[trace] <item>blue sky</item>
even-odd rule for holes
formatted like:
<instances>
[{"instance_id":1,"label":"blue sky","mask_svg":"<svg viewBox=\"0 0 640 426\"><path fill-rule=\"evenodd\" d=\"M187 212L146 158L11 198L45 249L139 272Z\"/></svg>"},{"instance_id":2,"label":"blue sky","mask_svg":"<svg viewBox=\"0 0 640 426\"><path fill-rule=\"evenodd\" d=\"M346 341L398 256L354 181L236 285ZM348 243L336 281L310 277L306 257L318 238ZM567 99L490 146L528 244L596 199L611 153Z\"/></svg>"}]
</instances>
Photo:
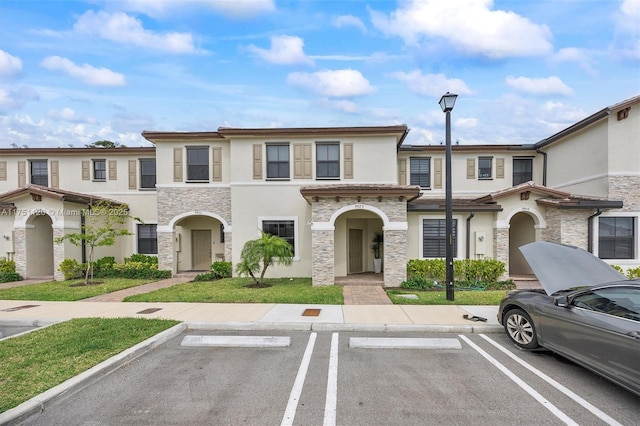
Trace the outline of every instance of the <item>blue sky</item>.
<instances>
[{"instance_id":1,"label":"blue sky","mask_svg":"<svg viewBox=\"0 0 640 426\"><path fill-rule=\"evenodd\" d=\"M318 0L296 1L264 0L98 0L72 1L0 0L0 147L79 147L98 140L109 140L131 146L149 145L139 134L143 131L214 131L220 126L243 127L309 127L407 124L411 130L407 144L440 144L444 139L444 116L437 102L446 91L460 94L452 115L452 139L462 144L534 143L601 109L640 94L640 0L416 0L398 1Z\"/></svg>"}]
</instances>

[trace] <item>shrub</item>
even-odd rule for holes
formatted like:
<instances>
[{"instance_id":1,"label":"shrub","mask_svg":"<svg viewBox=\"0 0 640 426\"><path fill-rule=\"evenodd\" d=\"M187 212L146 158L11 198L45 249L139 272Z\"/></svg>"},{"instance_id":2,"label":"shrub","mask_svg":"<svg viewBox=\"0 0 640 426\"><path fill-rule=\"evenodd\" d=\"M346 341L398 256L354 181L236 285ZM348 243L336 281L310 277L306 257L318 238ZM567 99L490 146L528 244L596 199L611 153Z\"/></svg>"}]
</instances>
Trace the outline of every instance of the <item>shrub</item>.
<instances>
[{"instance_id":1,"label":"shrub","mask_svg":"<svg viewBox=\"0 0 640 426\"><path fill-rule=\"evenodd\" d=\"M106 256L95 261L93 266L94 268L94 277L108 277L113 275L113 267L116 262L114 256Z\"/></svg>"},{"instance_id":2,"label":"shrub","mask_svg":"<svg viewBox=\"0 0 640 426\"><path fill-rule=\"evenodd\" d=\"M133 254L128 258L124 258L124 263L134 262L145 263L143 264L154 265L158 266L158 260L157 256L151 256L143 254Z\"/></svg>"},{"instance_id":3,"label":"shrub","mask_svg":"<svg viewBox=\"0 0 640 426\"><path fill-rule=\"evenodd\" d=\"M626 274L627 277L632 280L640 278L640 267L635 267L637 268L631 268L627 269Z\"/></svg>"},{"instance_id":4,"label":"shrub","mask_svg":"<svg viewBox=\"0 0 640 426\"><path fill-rule=\"evenodd\" d=\"M125 278L150 278L154 279L169 278L171 277L171 271L157 269L157 265L151 265L148 263L137 261L132 261L130 260L122 264L113 264L114 275Z\"/></svg>"},{"instance_id":5,"label":"shrub","mask_svg":"<svg viewBox=\"0 0 640 426\"><path fill-rule=\"evenodd\" d=\"M211 273L217 274L218 278L226 278L231 277L232 269L232 263L223 261L215 261L211 266Z\"/></svg>"},{"instance_id":6,"label":"shrub","mask_svg":"<svg viewBox=\"0 0 640 426\"><path fill-rule=\"evenodd\" d=\"M433 287L433 281L429 281L424 277L415 275L400 284L400 288L413 289L422 290L427 289Z\"/></svg>"},{"instance_id":7,"label":"shrub","mask_svg":"<svg viewBox=\"0 0 640 426\"><path fill-rule=\"evenodd\" d=\"M618 265L611 264L610 266L617 271L623 274L624 274L624 272L623 268Z\"/></svg>"},{"instance_id":8,"label":"shrub","mask_svg":"<svg viewBox=\"0 0 640 426\"><path fill-rule=\"evenodd\" d=\"M495 282L507 271L504 263L500 261L491 259L462 259L460 260L454 260L454 277L456 281L471 282L471 283L482 282ZM435 281L444 282L446 279L446 260L437 258L439 259L411 259L407 264L407 276L409 280L416 276L426 278L427 281Z\"/></svg>"},{"instance_id":9,"label":"shrub","mask_svg":"<svg viewBox=\"0 0 640 426\"><path fill-rule=\"evenodd\" d=\"M15 262L12 260L7 260L3 258L1 259L0 260L0 274L9 273L15 273Z\"/></svg>"},{"instance_id":10,"label":"shrub","mask_svg":"<svg viewBox=\"0 0 640 426\"><path fill-rule=\"evenodd\" d=\"M22 278L18 273L12 272L0 272L0 283L2 283L18 281L22 280Z\"/></svg>"},{"instance_id":11,"label":"shrub","mask_svg":"<svg viewBox=\"0 0 640 426\"><path fill-rule=\"evenodd\" d=\"M83 276L85 268L84 266L80 264L77 260L73 259L64 259L60 264L58 270L63 273L66 280L75 279Z\"/></svg>"}]
</instances>

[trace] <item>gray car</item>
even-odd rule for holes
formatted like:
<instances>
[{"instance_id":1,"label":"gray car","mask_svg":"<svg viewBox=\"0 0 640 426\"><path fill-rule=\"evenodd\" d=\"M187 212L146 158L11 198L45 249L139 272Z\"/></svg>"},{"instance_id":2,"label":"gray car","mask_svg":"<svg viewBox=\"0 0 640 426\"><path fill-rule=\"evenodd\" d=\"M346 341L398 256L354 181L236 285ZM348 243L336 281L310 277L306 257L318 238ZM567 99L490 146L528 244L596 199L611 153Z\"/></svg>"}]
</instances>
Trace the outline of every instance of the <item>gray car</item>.
<instances>
[{"instance_id":1,"label":"gray car","mask_svg":"<svg viewBox=\"0 0 640 426\"><path fill-rule=\"evenodd\" d=\"M567 358L640 396L640 280L629 280L609 265L586 251L575 247L547 242L536 242L522 246L520 250L536 275L544 290L516 290L509 292L499 306L498 319L514 344L524 349L546 348Z\"/></svg>"}]
</instances>

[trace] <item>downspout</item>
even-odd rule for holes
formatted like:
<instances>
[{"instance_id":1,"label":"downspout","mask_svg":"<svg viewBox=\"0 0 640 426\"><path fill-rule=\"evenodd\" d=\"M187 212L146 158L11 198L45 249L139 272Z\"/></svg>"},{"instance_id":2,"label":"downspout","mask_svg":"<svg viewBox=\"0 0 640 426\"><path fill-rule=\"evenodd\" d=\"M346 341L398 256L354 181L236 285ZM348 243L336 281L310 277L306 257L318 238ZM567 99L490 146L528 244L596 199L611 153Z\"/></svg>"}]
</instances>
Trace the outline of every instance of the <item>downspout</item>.
<instances>
[{"instance_id":1,"label":"downspout","mask_svg":"<svg viewBox=\"0 0 640 426\"><path fill-rule=\"evenodd\" d=\"M81 261L83 264L87 263L86 252L86 242L85 238L81 238ZM80 231L82 236L86 235L85 234L85 220L86 222L84 211L80 210Z\"/></svg>"},{"instance_id":2,"label":"downspout","mask_svg":"<svg viewBox=\"0 0 640 426\"><path fill-rule=\"evenodd\" d=\"M588 217L588 252L593 253L593 222L594 218L602 214L603 210L599 208L598 208L596 212Z\"/></svg>"},{"instance_id":3,"label":"downspout","mask_svg":"<svg viewBox=\"0 0 640 426\"><path fill-rule=\"evenodd\" d=\"M470 224L471 220L474 216L474 212L470 212L470 215L467 217L466 222L466 259L470 259Z\"/></svg>"},{"instance_id":4,"label":"downspout","mask_svg":"<svg viewBox=\"0 0 640 426\"><path fill-rule=\"evenodd\" d=\"M537 150L536 148L536 152L542 154L543 156L543 178L542 185L546 187L547 185L547 153L542 151L538 148Z\"/></svg>"}]
</instances>

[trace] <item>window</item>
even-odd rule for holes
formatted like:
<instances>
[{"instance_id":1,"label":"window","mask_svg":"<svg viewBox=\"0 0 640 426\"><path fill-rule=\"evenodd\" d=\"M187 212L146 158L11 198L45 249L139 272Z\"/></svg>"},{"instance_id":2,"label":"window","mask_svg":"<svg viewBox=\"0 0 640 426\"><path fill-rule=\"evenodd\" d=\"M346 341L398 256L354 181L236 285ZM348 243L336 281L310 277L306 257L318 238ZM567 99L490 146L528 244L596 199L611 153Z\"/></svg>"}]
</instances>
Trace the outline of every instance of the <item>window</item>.
<instances>
[{"instance_id":1,"label":"window","mask_svg":"<svg viewBox=\"0 0 640 426\"><path fill-rule=\"evenodd\" d=\"M106 181L106 160L102 159L97 159L99 160L93 160L93 177L94 181Z\"/></svg>"},{"instance_id":2,"label":"window","mask_svg":"<svg viewBox=\"0 0 640 426\"><path fill-rule=\"evenodd\" d=\"M513 186L533 180L532 173L532 168L533 160L530 158L513 158Z\"/></svg>"},{"instance_id":3,"label":"window","mask_svg":"<svg viewBox=\"0 0 640 426\"><path fill-rule=\"evenodd\" d=\"M599 217L599 244L598 253L600 258L605 259L634 259L634 239L635 233L634 218L630 217Z\"/></svg>"},{"instance_id":4,"label":"window","mask_svg":"<svg viewBox=\"0 0 640 426\"><path fill-rule=\"evenodd\" d=\"M607 314L636 321L640 321L640 290L628 287L610 288L597 289L591 292L577 296L572 303L577 307Z\"/></svg>"},{"instance_id":5,"label":"window","mask_svg":"<svg viewBox=\"0 0 640 426\"><path fill-rule=\"evenodd\" d=\"M478 179L492 179L492 163L493 157L478 157Z\"/></svg>"},{"instance_id":6,"label":"window","mask_svg":"<svg viewBox=\"0 0 640 426\"><path fill-rule=\"evenodd\" d=\"M428 258L446 258L446 219L423 219L423 257ZM457 219L454 219L452 224L453 248L453 256L457 257Z\"/></svg>"},{"instance_id":7,"label":"window","mask_svg":"<svg viewBox=\"0 0 640 426\"><path fill-rule=\"evenodd\" d=\"M277 144L271 144L266 146L267 154L267 179L289 179L290 175L289 154L289 145Z\"/></svg>"},{"instance_id":8,"label":"window","mask_svg":"<svg viewBox=\"0 0 640 426\"><path fill-rule=\"evenodd\" d=\"M48 179L47 160L31 160L30 163L30 183L47 187L48 185Z\"/></svg>"},{"instance_id":9,"label":"window","mask_svg":"<svg viewBox=\"0 0 640 426\"><path fill-rule=\"evenodd\" d=\"M430 158L410 158L410 185L418 185L423 188L430 188Z\"/></svg>"},{"instance_id":10,"label":"window","mask_svg":"<svg viewBox=\"0 0 640 426\"><path fill-rule=\"evenodd\" d=\"M187 181L209 181L209 147L187 147Z\"/></svg>"},{"instance_id":11,"label":"window","mask_svg":"<svg viewBox=\"0 0 640 426\"><path fill-rule=\"evenodd\" d=\"M316 145L316 178L323 179L340 178L340 145L337 143L324 143Z\"/></svg>"},{"instance_id":12,"label":"window","mask_svg":"<svg viewBox=\"0 0 640 426\"><path fill-rule=\"evenodd\" d=\"M295 220L262 220L262 231L269 234L278 236L282 238L290 244L292 248L293 253L295 253Z\"/></svg>"},{"instance_id":13,"label":"window","mask_svg":"<svg viewBox=\"0 0 640 426\"><path fill-rule=\"evenodd\" d=\"M157 245L157 224L138 224L137 231L137 241L138 253L143 254L158 254Z\"/></svg>"},{"instance_id":14,"label":"window","mask_svg":"<svg viewBox=\"0 0 640 426\"><path fill-rule=\"evenodd\" d=\"M156 164L155 159L140 159L140 188L149 189L155 189L156 181Z\"/></svg>"}]
</instances>

